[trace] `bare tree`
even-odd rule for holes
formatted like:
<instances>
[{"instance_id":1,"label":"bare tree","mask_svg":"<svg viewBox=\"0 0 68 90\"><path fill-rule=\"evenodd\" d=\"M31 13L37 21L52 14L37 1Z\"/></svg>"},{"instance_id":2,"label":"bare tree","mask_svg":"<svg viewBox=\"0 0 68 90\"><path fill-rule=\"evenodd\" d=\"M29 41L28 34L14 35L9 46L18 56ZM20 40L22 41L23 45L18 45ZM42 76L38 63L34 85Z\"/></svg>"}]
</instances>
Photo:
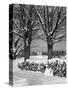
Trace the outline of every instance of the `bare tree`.
<instances>
[{"instance_id":1,"label":"bare tree","mask_svg":"<svg viewBox=\"0 0 68 90\"><path fill-rule=\"evenodd\" d=\"M66 36L66 8L64 7L59 7L45 6L36 6L34 7L36 12L36 13L38 17L42 28L45 34L46 38L45 42L46 41L47 41L48 51L48 59L51 59L52 57L53 47L54 43L61 42Z\"/></svg>"},{"instance_id":2,"label":"bare tree","mask_svg":"<svg viewBox=\"0 0 68 90\"><path fill-rule=\"evenodd\" d=\"M64 40L64 39L66 35L66 8L64 7L57 7L41 6L27 5L23 5L19 4L21 5L17 4L19 5L14 5L15 8L13 8L14 13L13 16L13 31L10 31L10 33L13 32L17 37L19 42L20 38L22 38L24 42L24 55L25 59L24 59L26 62L26 59L29 59L30 53L30 49L32 40L37 39L41 39L45 41L46 42L47 40L48 52L48 59L51 58L52 58L53 47L54 43L59 42L63 40ZM38 30L42 30L43 28L44 33L40 35L36 36L36 34ZM18 47L15 49L17 49L15 53L17 53L18 49L23 45L23 41L19 47L15 46L19 43L15 40L16 45L14 46Z\"/></svg>"},{"instance_id":3,"label":"bare tree","mask_svg":"<svg viewBox=\"0 0 68 90\"><path fill-rule=\"evenodd\" d=\"M36 24L37 26L39 22L37 21L36 20L36 19L33 14L34 14L34 9L33 5L20 5L22 4L18 5L18 8L16 4L16 7L14 9L13 22L14 28L13 33L19 37L18 41L19 40L21 39L19 38L22 38L24 42L24 60L25 62L27 58L28 60L30 56L30 49L31 41L36 38L33 38L33 32L35 35L35 31L36 31L40 28L35 28ZM16 51L15 54L17 52L20 47L21 47L23 43L18 47L18 50L16 47Z\"/></svg>"}]
</instances>

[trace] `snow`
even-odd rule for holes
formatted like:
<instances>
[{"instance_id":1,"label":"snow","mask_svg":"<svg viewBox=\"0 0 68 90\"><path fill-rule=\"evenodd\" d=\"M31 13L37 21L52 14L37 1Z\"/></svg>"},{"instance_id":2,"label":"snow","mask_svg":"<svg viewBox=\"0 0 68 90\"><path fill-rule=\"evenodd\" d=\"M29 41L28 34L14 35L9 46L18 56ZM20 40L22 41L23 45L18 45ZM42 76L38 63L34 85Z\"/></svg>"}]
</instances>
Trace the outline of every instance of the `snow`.
<instances>
[{"instance_id":1,"label":"snow","mask_svg":"<svg viewBox=\"0 0 68 90\"><path fill-rule=\"evenodd\" d=\"M30 58L29 62L31 63L35 63L39 64L44 63L44 65L47 61L47 56L43 56L42 55L38 56L30 56Z\"/></svg>"},{"instance_id":2,"label":"snow","mask_svg":"<svg viewBox=\"0 0 68 90\"><path fill-rule=\"evenodd\" d=\"M66 56L63 57L63 56L59 58L57 57L53 58L48 60L48 56L44 56L40 55L41 56L30 56L30 59L25 60L30 63L34 63L41 64L42 63L47 64L47 62L55 62L57 59L60 64L60 62L63 63L63 61L66 62ZM19 63L24 62L24 57L20 59L16 59L15 61L19 61Z\"/></svg>"},{"instance_id":3,"label":"snow","mask_svg":"<svg viewBox=\"0 0 68 90\"><path fill-rule=\"evenodd\" d=\"M58 63L63 63L64 60L66 63L66 56L64 57L59 58L57 57L53 58L48 60L47 58L49 57L45 56L41 56L43 55L39 56L30 56L30 59L28 59L25 61L31 63L42 64L42 63L46 64L46 66L47 68L47 63L50 62L48 63L55 62L57 59L58 61ZM24 58L20 58L22 59L17 59L13 62L14 64L13 63L14 70L12 71L19 69L17 65L19 64L17 63L21 63L24 62ZM44 74L46 76L52 76L53 74L53 73L52 69L48 69L46 68L46 70Z\"/></svg>"},{"instance_id":4,"label":"snow","mask_svg":"<svg viewBox=\"0 0 68 90\"><path fill-rule=\"evenodd\" d=\"M22 63L24 60L24 58L19 58L21 59L17 59L13 61L13 80L14 86L20 86L35 85L40 85L51 84L55 84L66 83L66 78L57 77L53 76L53 72L52 69L45 69L47 70L43 73L42 73L38 71L37 72L31 71L27 71L23 70L23 71L19 69L17 65L19 64L17 63ZM60 58L56 58L58 57L49 60L48 61L47 56L30 56L30 60L28 59L27 61L31 63L40 63L38 64L42 63L46 63L45 64L49 61L49 62L53 61L54 62L57 60L63 62L61 61L65 61L66 63L66 58L64 57Z\"/></svg>"},{"instance_id":5,"label":"snow","mask_svg":"<svg viewBox=\"0 0 68 90\"><path fill-rule=\"evenodd\" d=\"M15 87L16 87L20 86L18 87L23 86L24 86L28 85L27 80L26 78L22 79L19 79L21 80L15 81L13 83Z\"/></svg>"},{"instance_id":6,"label":"snow","mask_svg":"<svg viewBox=\"0 0 68 90\"><path fill-rule=\"evenodd\" d=\"M57 59L59 64L60 63L66 62L66 56L64 57L59 57L61 58L56 57L48 60L50 63L53 62L55 62Z\"/></svg>"},{"instance_id":7,"label":"snow","mask_svg":"<svg viewBox=\"0 0 68 90\"><path fill-rule=\"evenodd\" d=\"M44 73L38 72L28 71L22 70L24 71L21 70L19 71L14 72L13 79L14 83L13 81L14 86L21 86L34 85L40 85L53 84L61 84L66 83L66 78L57 77L51 76L49 74L49 76L42 74ZM16 79L16 77L17 77L17 78Z\"/></svg>"},{"instance_id":8,"label":"snow","mask_svg":"<svg viewBox=\"0 0 68 90\"><path fill-rule=\"evenodd\" d=\"M53 76L53 71L50 67L50 69L46 68L46 71L44 73L45 76Z\"/></svg>"}]
</instances>

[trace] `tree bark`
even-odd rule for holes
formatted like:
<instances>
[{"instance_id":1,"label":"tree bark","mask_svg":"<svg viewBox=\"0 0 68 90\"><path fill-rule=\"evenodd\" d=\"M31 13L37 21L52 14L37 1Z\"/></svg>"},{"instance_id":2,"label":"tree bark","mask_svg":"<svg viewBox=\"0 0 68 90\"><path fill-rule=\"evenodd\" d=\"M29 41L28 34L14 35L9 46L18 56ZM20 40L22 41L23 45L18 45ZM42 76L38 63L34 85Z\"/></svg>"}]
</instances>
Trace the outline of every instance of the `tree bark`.
<instances>
[{"instance_id":1,"label":"tree bark","mask_svg":"<svg viewBox=\"0 0 68 90\"><path fill-rule=\"evenodd\" d=\"M52 59L53 55L53 44L51 39L49 39L47 40L48 52L48 59Z\"/></svg>"},{"instance_id":2,"label":"tree bark","mask_svg":"<svg viewBox=\"0 0 68 90\"><path fill-rule=\"evenodd\" d=\"M27 26L28 31L26 31L26 33L24 35L24 59L25 63L27 58L28 60L30 56L30 48L31 42L32 38L31 40L32 36L32 32L31 21L29 19Z\"/></svg>"},{"instance_id":3,"label":"tree bark","mask_svg":"<svg viewBox=\"0 0 68 90\"><path fill-rule=\"evenodd\" d=\"M29 59L30 55L30 46L31 42L29 37L28 44L27 46L26 41L25 39L24 42L24 60L26 63L26 59Z\"/></svg>"},{"instance_id":4,"label":"tree bark","mask_svg":"<svg viewBox=\"0 0 68 90\"><path fill-rule=\"evenodd\" d=\"M28 60L30 56L30 46L26 46L25 58L25 62L27 58Z\"/></svg>"}]
</instances>

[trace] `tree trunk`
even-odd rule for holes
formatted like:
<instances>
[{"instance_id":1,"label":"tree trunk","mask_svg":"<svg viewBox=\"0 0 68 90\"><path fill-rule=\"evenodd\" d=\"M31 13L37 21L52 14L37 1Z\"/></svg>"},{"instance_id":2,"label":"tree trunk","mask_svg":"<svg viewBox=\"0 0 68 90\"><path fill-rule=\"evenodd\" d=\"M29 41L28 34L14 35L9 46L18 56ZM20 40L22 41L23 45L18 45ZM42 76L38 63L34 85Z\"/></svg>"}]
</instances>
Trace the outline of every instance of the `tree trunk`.
<instances>
[{"instance_id":1,"label":"tree trunk","mask_svg":"<svg viewBox=\"0 0 68 90\"><path fill-rule=\"evenodd\" d=\"M24 59L25 63L27 58L28 60L30 56L30 48L32 35L32 34L31 21L28 21L29 24L27 25L28 27L27 26L28 30L28 32L27 30L24 36Z\"/></svg>"},{"instance_id":2,"label":"tree trunk","mask_svg":"<svg viewBox=\"0 0 68 90\"><path fill-rule=\"evenodd\" d=\"M52 41L47 40L49 41L47 41L48 51L48 59L52 59L53 55L53 45Z\"/></svg>"},{"instance_id":3,"label":"tree trunk","mask_svg":"<svg viewBox=\"0 0 68 90\"><path fill-rule=\"evenodd\" d=\"M30 46L26 46L26 49L25 60L28 59L29 59L30 55Z\"/></svg>"},{"instance_id":4,"label":"tree trunk","mask_svg":"<svg viewBox=\"0 0 68 90\"><path fill-rule=\"evenodd\" d=\"M26 42L25 40L24 51L24 59L25 63L27 58L28 60L30 56L30 42L27 47Z\"/></svg>"}]
</instances>

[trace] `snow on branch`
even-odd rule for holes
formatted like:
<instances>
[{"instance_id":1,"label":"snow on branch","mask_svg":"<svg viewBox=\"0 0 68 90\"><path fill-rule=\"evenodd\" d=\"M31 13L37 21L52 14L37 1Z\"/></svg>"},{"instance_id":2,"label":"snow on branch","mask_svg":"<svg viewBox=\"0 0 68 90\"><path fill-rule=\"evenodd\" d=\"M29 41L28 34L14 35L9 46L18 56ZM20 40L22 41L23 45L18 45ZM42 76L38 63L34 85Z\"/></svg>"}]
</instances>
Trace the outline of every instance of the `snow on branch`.
<instances>
[{"instance_id":1,"label":"snow on branch","mask_svg":"<svg viewBox=\"0 0 68 90\"><path fill-rule=\"evenodd\" d=\"M45 24L40 14L37 9L36 5L35 8L37 14L42 27L47 37L48 33L47 35L47 30L45 30L45 26L44 28Z\"/></svg>"},{"instance_id":2,"label":"snow on branch","mask_svg":"<svg viewBox=\"0 0 68 90\"><path fill-rule=\"evenodd\" d=\"M24 49L23 46L22 49L19 51L19 53L18 53L19 48L21 47L23 44L20 44L16 50L15 52L17 56L23 48ZM18 53L18 54L17 53Z\"/></svg>"},{"instance_id":3,"label":"snow on branch","mask_svg":"<svg viewBox=\"0 0 68 90\"><path fill-rule=\"evenodd\" d=\"M35 9L38 16L41 23L43 24L43 20L39 12L38 11L36 6L35 5Z\"/></svg>"},{"instance_id":4,"label":"snow on branch","mask_svg":"<svg viewBox=\"0 0 68 90\"><path fill-rule=\"evenodd\" d=\"M20 37L18 37L17 41L15 43L15 47L16 47L18 42L20 39Z\"/></svg>"},{"instance_id":5,"label":"snow on branch","mask_svg":"<svg viewBox=\"0 0 68 90\"><path fill-rule=\"evenodd\" d=\"M24 36L20 35L18 32L14 31L12 32L14 33L18 36L22 38L24 38Z\"/></svg>"},{"instance_id":6,"label":"snow on branch","mask_svg":"<svg viewBox=\"0 0 68 90\"><path fill-rule=\"evenodd\" d=\"M56 24L52 32L50 32L49 36L52 35L53 35L57 28L59 24L58 25L60 18L63 7L61 7L59 11L57 8L57 13L58 11L57 15L58 13L57 18ZM62 22L64 19L61 20L61 21Z\"/></svg>"},{"instance_id":7,"label":"snow on branch","mask_svg":"<svg viewBox=\"0 0 68 90\"><path fill-rule=\"evenodd\" d=\"M62 17L64 18L57 24L60 25L66 18L66 16Z\"/></svg>"},{"instance_id":8,"label":"snow on branch","mask_svg":"<svg viewBox=\"0 0 68 90\"><path fill-rule=\"evenodd\" d=\"M29 19L30 17L25 8L24 9L24 10L26 14L26 15Z\"/></svg>"},{"instance_id":9,"label":"snow on branch","mask_svg":"<svg viewBox=\"0 0 68 90\"><path fill-rule=\"evenodd\" d=\"M25 30L20 28L16 23L16 22L13 18L13 22L20 32L21 31L23 34L25 31Z\"/></svg>"}]
</instances>

